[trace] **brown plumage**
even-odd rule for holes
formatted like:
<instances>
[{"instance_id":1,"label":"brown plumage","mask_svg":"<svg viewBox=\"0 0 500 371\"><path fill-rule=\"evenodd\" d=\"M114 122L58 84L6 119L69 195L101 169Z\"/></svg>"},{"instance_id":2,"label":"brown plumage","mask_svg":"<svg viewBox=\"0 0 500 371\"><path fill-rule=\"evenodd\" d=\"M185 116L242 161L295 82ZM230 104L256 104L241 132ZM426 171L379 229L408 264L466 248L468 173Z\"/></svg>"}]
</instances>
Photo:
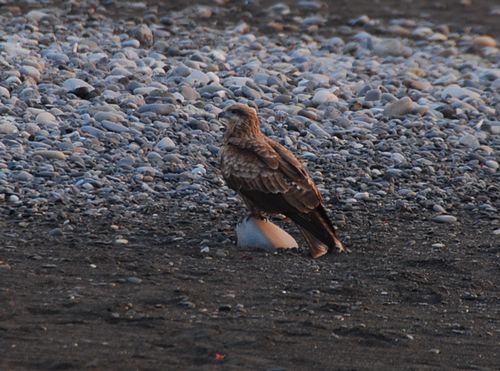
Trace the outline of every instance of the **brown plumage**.
<instances>
[{"instance_id":1,"label":"brown plumage","mask_svg":"<svg viewBox=\"0 0 500 371\"><path fill-rule=\"evenodd\" d=\"M228 186L239 193L253 216L262 217L262 213L276 213L283 214L296 223L308 244L312 256L316 258L322 256L335 247L342 251L346 251L343 244L337 237L333 226L328 217L323 205L321 195L303 164L285 147L265 136L260 130L257 114L254 109L242 104L234 104L222 112L219 116L227 125L221 152L221 166L222 174Z\"/></svg>"}]
</instances>

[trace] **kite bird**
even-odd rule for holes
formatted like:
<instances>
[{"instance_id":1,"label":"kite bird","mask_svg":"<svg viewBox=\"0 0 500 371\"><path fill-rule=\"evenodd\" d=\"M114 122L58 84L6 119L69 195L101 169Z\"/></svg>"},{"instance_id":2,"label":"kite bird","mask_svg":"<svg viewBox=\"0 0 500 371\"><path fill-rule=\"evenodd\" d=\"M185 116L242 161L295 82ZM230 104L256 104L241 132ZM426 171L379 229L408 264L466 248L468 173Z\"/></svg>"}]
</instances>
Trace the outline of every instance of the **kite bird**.
<instances>
[{"instance_id":1,"label":"kite bird","mask_svg":"<svg viewBox=\"0 0 500 371\"><path fill-rule=\"evenodd\" d=\"M265 213L282 214L292 220L299 228L308 244L311 255L315 258L322 256L335 247L342 251L347 251L337 236L334 228L328 217L322 202L322 198L320 193L303 164L285 147L265 136L260 130L258 117L256 111L251 107L241 104L233 104L219 114L219 119L227 124L221 154L221 166L222 174L228 186L239 193L253 217L263 219Z\"/></svg>"}]
</instances>

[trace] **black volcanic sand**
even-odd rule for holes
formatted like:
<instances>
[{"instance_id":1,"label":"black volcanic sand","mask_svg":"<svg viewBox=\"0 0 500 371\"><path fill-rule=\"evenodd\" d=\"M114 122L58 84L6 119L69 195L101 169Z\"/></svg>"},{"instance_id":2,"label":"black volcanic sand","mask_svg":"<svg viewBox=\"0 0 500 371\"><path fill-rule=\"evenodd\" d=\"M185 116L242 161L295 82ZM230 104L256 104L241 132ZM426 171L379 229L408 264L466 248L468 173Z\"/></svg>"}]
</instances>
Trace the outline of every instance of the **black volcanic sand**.
<instances>
[{"instance_id":1,"label":"black volcanic sand","mask_svg":"<svg viewBox=\"0 0 500 371\"><path fill-rule=\"evenodd\" d=\"M492 233L490 223L474 215L458 215L459 223L444 226L431 221L428 216L400 211L382 214L374 204L348 216L348 225L340 230L340 236L349 237L350 254L333 253L315 261L299 251L272 254L238 251L231 242L217 244L206 255L200 252L201 240L224 240L232 231L217 230L217 222L202 210L178 213L172 204L153 210L159 217L139 220L72 218L77 230L53 238L49 232L64 220L24 219L24 227L19 226L18 220L3 220L0 224L1 247L0 252L0 327L1 369L196 370L246 370L469 369L496 370L500 361L500 248ZM117 234L130 240L126 245L114 243ZM236 218L229 209L226 218Z\"/></svg>"},{"instance_id":2,"label":"black volcanic sand","mask_svg":"<svg viewBox=\"0 0 500 371\"><path fill-rule=\"evenodd\" d=\"M493 370L500 366L500 247L489 220L477 214L458 214L458 223L442 225L432 222L430 212L386 211L375 203L368 202L366 208L347 214L347 225L340 228L339 235L347 238L352 254L333 253L315 261L299 250L274 254L238 251L228 237L233 238L233 230L222 230L205 209L183 211L176 205L149 206L136 221L117 216L92 218L66 212L50 219L43 215L29 218L0 213L0 370L62 370L83 369L106 370L317 370L403 369L420 370L451 369ZM472 7L451 1L387 1L375 6L372 1L349 1L329 2L328 11L335 12L338 25L360 14L376 17L429 18L435 23L451 23L452 27L478 27L488 33L498 35L500 24L489 14L494 1L472 1ZM67 220L78 227L74 231L53 232ZM202 241L209 241L210 252L201 254ZM236 210L228 210L225 219L237 220ZM126 238L129 244L115 244L118 235ZM170 2L168 6L179 6L180 2Z\"/></svg>"}]
</instances>

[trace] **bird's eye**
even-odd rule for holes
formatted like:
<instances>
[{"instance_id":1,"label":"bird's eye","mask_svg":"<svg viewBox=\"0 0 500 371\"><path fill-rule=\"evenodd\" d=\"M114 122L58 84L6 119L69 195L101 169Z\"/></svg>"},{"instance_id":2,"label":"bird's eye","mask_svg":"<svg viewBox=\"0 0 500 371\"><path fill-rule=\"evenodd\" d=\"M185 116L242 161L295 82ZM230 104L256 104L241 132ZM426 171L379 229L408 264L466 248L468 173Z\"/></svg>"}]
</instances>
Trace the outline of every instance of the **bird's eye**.
<instances>
[{"instance_id":1,"label":"bird's eye","mask_svg":"<svg viewBox=\"0 0 500 371\"><path fill-rule=\"evenodd\" d=\"M229 111L232 113L238 115L244 115L244 111L242 109L238 108L234 108Z\"/></svg>"}]
</instances>

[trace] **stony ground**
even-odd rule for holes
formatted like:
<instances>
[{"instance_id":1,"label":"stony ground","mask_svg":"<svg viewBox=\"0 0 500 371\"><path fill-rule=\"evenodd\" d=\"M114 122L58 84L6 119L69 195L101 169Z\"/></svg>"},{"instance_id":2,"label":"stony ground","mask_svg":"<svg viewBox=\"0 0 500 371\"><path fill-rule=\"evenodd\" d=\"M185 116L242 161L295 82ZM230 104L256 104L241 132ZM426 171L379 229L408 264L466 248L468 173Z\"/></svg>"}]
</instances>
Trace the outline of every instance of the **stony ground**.
<instances>
[{"instance_id":1,"label":"stony ground","mask_svg":"<svg viewBox=\"0 0 500 371\"><path fill-rule=\"evenodd\" d=\"M336 8L330 2L211 2L186 7L176 3L92 1L53 3L3 1L0 19L0 340L1 369L261 369L265 370L338 369L496 369L500 363L500 220L499 216L500 84L498 24L491 21L500 11L492 2L422 2L422 7L384 13L391 1L376 9L360 0L356 12L343 3ZM351 254L333 254L312 261L303 250L270 254L235 249L233 225L242 214L241 203L223 183L216 165L222 130L215 117L223 107L237 100L258 108L264 132L287 146L305 161ZM294 227L284 226L298 237Z\"/></svg>"}]
</instances>

